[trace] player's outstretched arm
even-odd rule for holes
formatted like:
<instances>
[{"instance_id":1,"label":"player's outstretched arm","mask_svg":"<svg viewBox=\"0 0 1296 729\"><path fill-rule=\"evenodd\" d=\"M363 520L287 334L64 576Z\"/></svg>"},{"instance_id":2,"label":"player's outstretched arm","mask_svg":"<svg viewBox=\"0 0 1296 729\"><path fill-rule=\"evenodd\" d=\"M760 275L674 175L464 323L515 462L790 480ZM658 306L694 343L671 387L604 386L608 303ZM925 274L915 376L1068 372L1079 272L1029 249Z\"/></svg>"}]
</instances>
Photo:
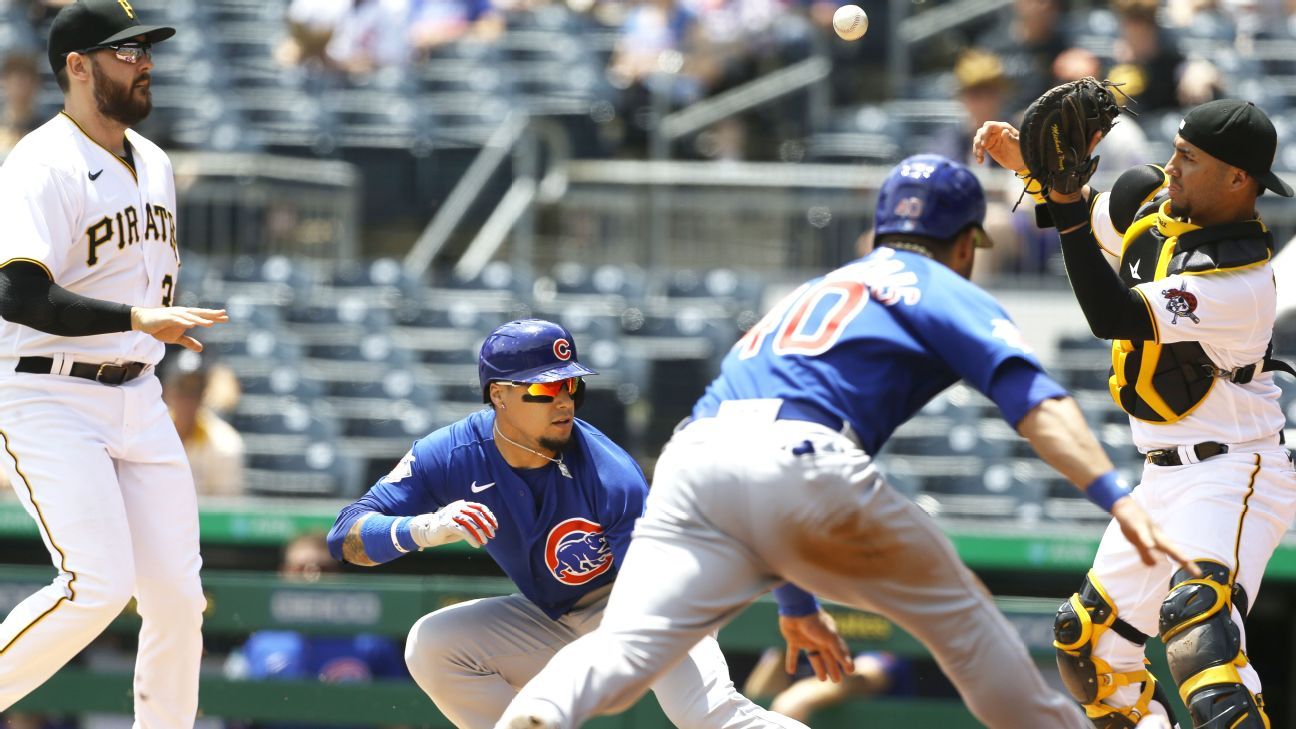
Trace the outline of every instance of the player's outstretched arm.
<instances>
[{"instance_id":1,"label":"player's outstretched arm","mask_svg":"<svg viewBox=\"0 0 1296 729\"><path fill-rule=\"evenodd\" d=\"M1081 411L1073 398L1044 399L1018 423L1018 430L1042 459L1084 492L1089 499L1113 515L1126 538L1138 551L1143 562L1150 566L1156 563L1155 551L1163 553L1196 576L1200 575L1198 568L1166 537L1138 503L1130 497L1128 488L1119 481L1112 463L1088 427Z\"/></svg>"},{"instance_id":2,"label":"player's outstretched arm","mask_svg":"<svg viewBox=\"0 0 1296 729\"><path fill-rule=\"evenodd\" d=\"M347 562L360 566L375 566L395 559L409 552L463 540L475 548L480 548L495 536L498 523L490 509L483 504L458 500L435 512L414 516L390 516L373 511L358 511L354 505L344 510L330 534L330 542L333 546L342 532L340 549L334 545L335 555Z\"/></svg>"},{"instance_id":3,"label":"player's outstretched arm","mask_svg":"<svg viewBox=\"0 0 1296 729\"><path fill-rule=\"evenodd\" d=\"M201 343L186 334L190 329L196 327L208 328L217 323L228 322L228 316L223 308L218 310L188 307L132 307L130 313L131 329L149 334L163 343L179 344L195 352L201 352L203 347Z\"/></svg>"}]
</instances>

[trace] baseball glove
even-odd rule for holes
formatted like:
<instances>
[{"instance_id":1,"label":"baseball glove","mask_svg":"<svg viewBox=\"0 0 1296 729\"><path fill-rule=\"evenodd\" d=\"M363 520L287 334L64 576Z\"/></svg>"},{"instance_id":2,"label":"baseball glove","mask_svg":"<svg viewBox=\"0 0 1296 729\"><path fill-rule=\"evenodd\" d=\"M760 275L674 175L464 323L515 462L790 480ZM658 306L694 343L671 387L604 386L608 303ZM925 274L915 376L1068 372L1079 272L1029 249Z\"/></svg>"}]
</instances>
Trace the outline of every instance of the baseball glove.
<instances>
[{"instance_id":1,"label":"baseball glove","mask_svg":"<svg viewBox=\"0 0 1296 729\"><path fill-rule=\"evenodd\" d=\"M1096 171L1099 156L1089 157L1090 143L1095 132L1109 132L1120 111L1112 92L1115 85L1109 81L1099 82L1091 76L1056 87L1045 93L1026 110L1020 132L1021 153L1031 178L1039 182L1043 195L1052 190L1065 194L1078 192Z\"/></svg>"}]
</instances>

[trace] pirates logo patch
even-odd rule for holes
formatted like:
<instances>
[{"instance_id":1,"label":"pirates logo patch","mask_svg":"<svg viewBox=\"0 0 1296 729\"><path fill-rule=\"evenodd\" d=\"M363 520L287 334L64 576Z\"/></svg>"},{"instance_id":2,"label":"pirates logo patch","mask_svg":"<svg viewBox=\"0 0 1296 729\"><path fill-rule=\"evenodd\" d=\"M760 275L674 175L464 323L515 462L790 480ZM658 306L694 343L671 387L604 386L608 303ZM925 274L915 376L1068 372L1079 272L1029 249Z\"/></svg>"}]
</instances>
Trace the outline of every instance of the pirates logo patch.
<instances>
[{"instance_id":1,"label":"pirates logo patch","mask_svg":"<svg viewBox=\"0 0 1296 729\"><path fill-rule=\"evenodd\" d=\"M1172 315L1171 324L1177 324L1178 318L1183 317L1189 318L1195 323L1200 323L1199 317L1194 313L1198 303L1195 295L1187 291L1186 286L1182 288L1172 288L1163 290L1162 294L1166 301L1165 307Z\"/></svg>"}]
</instances>

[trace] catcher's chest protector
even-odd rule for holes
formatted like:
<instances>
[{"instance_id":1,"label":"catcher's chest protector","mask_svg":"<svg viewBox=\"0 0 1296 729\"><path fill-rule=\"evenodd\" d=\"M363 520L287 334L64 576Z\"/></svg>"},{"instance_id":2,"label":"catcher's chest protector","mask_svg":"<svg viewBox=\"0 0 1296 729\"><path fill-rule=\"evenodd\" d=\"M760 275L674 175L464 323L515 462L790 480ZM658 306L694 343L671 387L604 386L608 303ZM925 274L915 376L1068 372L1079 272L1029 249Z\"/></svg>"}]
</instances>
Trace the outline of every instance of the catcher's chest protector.
<instances>
[{"instance_id":1,"label":"catcher's chest protector","mask_svg":"<svg viewBox=\"0 0 1296 729\"><path fill-rule=\"evenodd\" d=\"M1131 288L1144 281L1135 280L1131 274L1142 260L1156 261L1154 280L1177 274L1207 275L1264 264L1272 256L1273 236L1259 220L1204 228L1170 217L1168 199L1161 197L1140 209L1124 236L1119 272L1123 282ZM1108 383L1114 401L1132 417L1149 423L1173 423L1185 417L1204 400L1217 379L1218 370L1197 341L1162 344L1152 341L1114 340L1112 348L1112 372Z\"/></svg>"}]
</instances>

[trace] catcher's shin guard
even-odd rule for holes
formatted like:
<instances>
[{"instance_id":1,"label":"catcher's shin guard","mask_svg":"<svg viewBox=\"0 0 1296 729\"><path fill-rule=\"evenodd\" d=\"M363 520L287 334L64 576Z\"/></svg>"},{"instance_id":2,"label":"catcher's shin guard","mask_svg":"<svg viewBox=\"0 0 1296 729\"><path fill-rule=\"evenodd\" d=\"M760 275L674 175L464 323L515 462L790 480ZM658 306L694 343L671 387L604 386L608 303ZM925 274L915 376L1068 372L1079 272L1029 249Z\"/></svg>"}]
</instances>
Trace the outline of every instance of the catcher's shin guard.
<instances>
[{"instance_id":1,"label":"catcher's shin guard","mask_svg":"<svg viewBox=\"0 0 1296 729\"><path fill-rule=\"evenodd\" d=\"M1094 574L1089 572L1079 592L1058 608L1054 625L1054 643L1060 675L1073 697L1081 703L1092 723L1099 729L1126 729L1135 727L1142 718L1148 715L1151 702L1157 699L1168 712L1168 707L1153 676L1144 669L1128 672L1116 672L1104 661L1092 655L1093 648L1105 631L1112 630L1125 639L1142 646L1148 637L1119 618L1114 604L1108 597ZM1133 705L1125 707L1112 706L1102 702L1121 687L1141 685L1140 695Z\"/></svg>"},{"instance_id":2,"label":"catcher's shin guard","mask_svg":"<svg viewBox=\"0 0 1296 729\"><path fill-rule=\"evenodd\" d=\"M1270 724L1260 695L1253 695L1243 683L1238 671L1248 660L1241 646L1241 632L1231 615L1233 603L1237 603L1240 615L1245 615L1247 598L1240 585L1233 584L1230 570L1217 561L1197 560L1204 576L1194 580L1186 570L1180 570L1173 575L1171 591L1161 605L1159 627L1169 666L1196 729L1269 729Z\"/></svg>"}]
</instances>

